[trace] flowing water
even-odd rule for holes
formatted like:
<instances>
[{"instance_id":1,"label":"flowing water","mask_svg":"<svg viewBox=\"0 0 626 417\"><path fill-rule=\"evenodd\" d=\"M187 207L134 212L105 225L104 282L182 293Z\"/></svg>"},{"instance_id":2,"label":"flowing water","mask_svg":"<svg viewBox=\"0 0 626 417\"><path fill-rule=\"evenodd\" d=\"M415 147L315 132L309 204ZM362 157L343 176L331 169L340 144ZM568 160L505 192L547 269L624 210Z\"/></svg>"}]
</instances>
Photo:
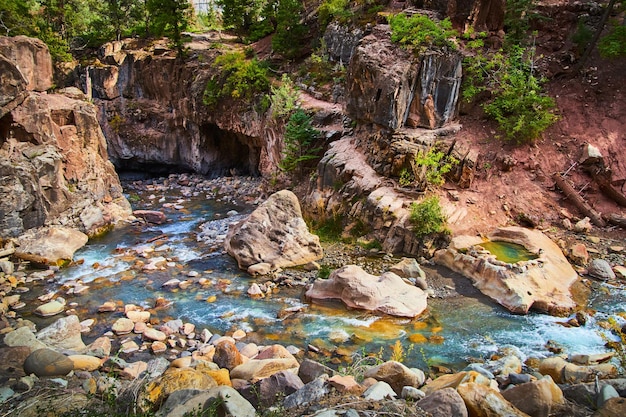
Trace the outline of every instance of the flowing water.
<instances>
[{"instance_id":1,"label":"flowing water","mask_svg":"<svg viewBox=\"0 0 626 417\"><path fill-rule=\"evenodd\" d=\"M252 209L200 193L181 199L174 191L152 194L148 192L131 195L137 208L154 208L166 203L169 222L163 225L144 228L129 226L92 241L74 256L82 262L59 273L57 283L48 283L49 290L61 284L67 287L79 280L88 285L90 289L84 293L67 297L69 302L74 302L80 318L96 317L97 323L92 333L84 336L87 341L104 333L116 316L97 315L97 307L107 300L153 308L158 297L171 301L170 307L151 311L161 319L180 318L223 335L240 328L248 332L248 339L261 344L280 343L306 349L309 344L335 353L339 361L357 351L378 352L383 348L385 359L390 355L390 348L398 339L404 344L407 364L424 367L428 364L439 363L458 368L471 358L485 358L505 346L515 346L526 356L544 357L550 355L545 345L550 341L570 353L597 353L606 351L597 321L606 319L608 315L626 310L626 291L622 288L604 286L595 292L589 306L599 312L584 327L570 328L557 324L568 320L540 314L514 315L476 292L469 296L429 299L428 313L417 319L383 317L356 310L348 310L339 304L311 305L302 299L304 289L280 287L272 296L262 299L251 299L245 291L255 280L237 268L236 262L209 242L199 242L197 238L201 224L213 219L217 226L224 226L224 213L234 209L244 213ZM161 284L173 278L193 280L193 284L187 289L167 290ZM138 267L138 260L147 265L156 258L169 263L160 270L146 270ZM427 277L436 274L453 275L449 270L425 267Z\"/></svg>"}]
</instances>

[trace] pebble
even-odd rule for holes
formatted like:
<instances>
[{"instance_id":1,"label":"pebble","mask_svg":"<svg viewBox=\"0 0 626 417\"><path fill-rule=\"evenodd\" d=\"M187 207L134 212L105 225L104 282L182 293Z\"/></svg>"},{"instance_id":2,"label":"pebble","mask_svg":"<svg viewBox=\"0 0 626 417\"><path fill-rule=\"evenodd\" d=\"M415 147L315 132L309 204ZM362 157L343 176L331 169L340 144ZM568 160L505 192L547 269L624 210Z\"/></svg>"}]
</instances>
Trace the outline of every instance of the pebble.
<instances>
[{"instance_id":1,"label":"pebble","mask_svg":"<svg viewBox=\"0 0 626 417\"><path fill-rule=\"evenodd\" d=\"M112 330L115 334L120 335L128 334L132 331L133 331L135 325L130 319L126 318L120 318L113 324L112 329Z\"/></svg>"},{"instance_id":2,"label":"pebble","mask_svg":"<svg viewBox=\"0 0 626 417\"><path fill-rule=\"evenodd\" d=\"M154 341L165 341L167 337L166 334L156 329L152 328L146 328L144 332L143 333L144 338Z\"/></svg>"},{"instance_id":3,"label":"pebble","mask_svg":"<svg viewBox=\"0 0 626 417\"><path fill-rule=\"evenodd\" d=\"M117 307L115 303L110 301L108 301L99 306L98 308L98 312L102 313L107 312L112 312L116 311Z\"/></svg>"}]
</instances>

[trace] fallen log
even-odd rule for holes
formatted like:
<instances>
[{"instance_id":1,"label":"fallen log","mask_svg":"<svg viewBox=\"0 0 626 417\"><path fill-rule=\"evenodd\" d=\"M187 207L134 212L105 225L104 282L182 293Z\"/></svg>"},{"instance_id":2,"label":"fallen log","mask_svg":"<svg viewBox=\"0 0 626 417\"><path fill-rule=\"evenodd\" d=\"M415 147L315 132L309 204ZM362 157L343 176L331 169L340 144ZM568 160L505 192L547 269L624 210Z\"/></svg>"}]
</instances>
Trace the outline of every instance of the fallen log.
<instances>
[{"instance_id":1,"label":"fallen log","mask_svg":"<svg viewBox=\"0 0 626 417\"><path fill-rule=\"evenodd\" d=\"M610 223L612 224L620 227L626 229L626 216L623 216L613 213L606 216L606 220Z\"/></svg>"},{"instance_id":2,"label":"fallen log","mask_svg":"<svg viewBox=\"0 0 626 417\"><path fill-rule=\"evenodd\" d=\"M614 201L622 207L626 207L626 196L611 186L611 172L603 167L590 167L585 169L591 176L594 181L600 189L606 196Z\"/></svg>"},{"instance_id":3,"label":"fallen log","mask_svg":"<svg viewBox=\"0 0 626 417\"><path fill-rule=\"evenodd\" d=\"M606 223L603 219L600 213L594 210L578 193L559 173L555 173L553 177L558 188L562 190L565 195L585 216L589 217L593 224L600 227L605 227Z\"/></svg>"}]
</instances>

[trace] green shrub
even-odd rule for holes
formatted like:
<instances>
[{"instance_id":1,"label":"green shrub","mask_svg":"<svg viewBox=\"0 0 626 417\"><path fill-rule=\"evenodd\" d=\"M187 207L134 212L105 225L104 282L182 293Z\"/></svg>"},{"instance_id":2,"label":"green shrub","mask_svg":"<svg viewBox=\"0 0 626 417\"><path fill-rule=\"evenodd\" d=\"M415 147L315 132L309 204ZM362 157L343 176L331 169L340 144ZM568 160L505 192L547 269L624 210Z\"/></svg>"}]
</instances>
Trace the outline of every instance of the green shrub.
<instances>
[{"instance_id":1,"label":"green shrub","mask_svg":"<svg viewBox=\"0 0 626 417\"><path fill-rule=\"evenodd\" d=\"M220 71L208 81L204 93L203 100L206 105L213 106L217 105L220 99L226 98L241 99L249 101L253 99L256 94L269 91L270 84L266 68L255 58L247 60L243 52L231 52L220 56L216 59L213 66Z\"/></svg>"},{"instance_id":2,"label":"green shrub","mask_svg":"<svg viewBox=\"0 0 626 417\"><path fill-rule=\"evenodd\" d=\"M626 26L622 25L611 27L611 31L598 42L598 49L601 55L606 58L617 58L626 56Z\"/></svg>"},{"instance_id":3,"label":"green shrub","mask_svg":"<svg viewBox=\"0 0 626 417\"><path fill-rule=\"evenodd\" d=\"M527 51L521 47L511 47L509 54L500 51L489 57L484 56L480 53L466 60L465 70L466 74L463 86L463 99L470 100L483 91L489 91L492 97L491 101L483 105L486 114L498 123L500 129L504 134L504 140L519 143L532 142L558 119L555 113L556 103L552 98L543 94L541 85L543 81L535 76L532 52L530 58L525 55Z\"/></svg>"},{"instance_id":4,"label":"green shrub","mask_svg":"<svg viewBox=\"0 0 626 417\"><path fill-rule=\"evenodd\" d=\"M308 30L305 25L301 23L304 8L302 2L295 0L280 0L276 10L276 28L275 33L272 39L272 47L274 51L289 59L297 58L305 45L304 39Z\"/></svg>"},{"instance_id":5,"label":"green shrub","mask_svg":"<svg viewBox=\"0 0 626 417\"><path fill-rule=\"evenodd\" d=\"M405 168L403 168L400 173L399 182L400 185L404 187L410 186L415 180L413 173L409 170Z\"/></svg>"},{"instance_id":6,"label":"green shrub","mask_svg":"<svg viewBox=\"0 0 626 417\"><path fill-rule=\"evenodd\" d=\"M300 96L297 88L287 74L282 74L281 83L277 86L271 86L271 96L270 98L273 117L280 118L286 118L299 108L299 100Z\"/></svg>"},{"instance_id":7,"label":"green shrub","mask_svg":"<svg viewBox=\"0 0 626 417\"><path fill-rule=\"evenodd\" d=\"M586 48L593 37L593 32L590 28L586 23L584 19L579 19L576 31L572 37L572 43L576 44L578 53L582 54Z\"/></svg>"},{"instance_id":8,"label":"green shrub","mask_svg":"<svg viewBox=\"0 0 626 417\"><path fill-rule=\"evenodd\" d=\"M336 242L341 240L343 229L343 217L337 214L333 214L333 215L326 218L319 222L313 224L311 228L315 234L319 236L321 242Z\"/></svg>"},{"instance_id":9,"label":"green shrub","mask_svg":"<svg viewBox=\"0 0 626 417\"><path fill-rule=\"evenodd\" d=\"M318 7L318 17L321 27L325 28L333 19L336 19L345 24L353 15L352 11L349 8L349 0L326 0Z\"/></svg>"},{"instance_id":10,"label":"green shrub","mask_svg":"<svg viewBox=\"0 0 626 417\"><path fill-rule=\"evenodd\" d=\"M421 203L413 202L410 207L410 215L409 220L413 227L413 231L417 237L421 237L435 233L444 233L448 232L446 226L447 220L440 205L439 198L436 196L426 197Z\"/></svg>"},{"instance_id":11,"label":"green shrub","mask_svg":"<svg viewBox=\"0 0 626 417\"><path fill-rule=\"evenodd\" d=\"M456 46L452 40L456 37L457 33L453 28L449 17L437 23L424 15L414 15L408 18L405 14L401 13L390 18L391 36L392 41L416 52L421 52L434 47L449 47L456 50Z\"/></svg>"},{"instance_id":12,"label":"green shrub","mask_svg":"<svg viewBox=\"0 0 626 417\"><path fill-rule=\"evenodd\" d=\"M425 189L429 186L440 186L444 184L445 180L445 175L452 170L453 167L458 164L458 161L433 147L428 150L428 152L420 151L415 156L414 161L418 172L415 176L420 183L419 186L420 189Z\"/></svg>"}]
</instances>

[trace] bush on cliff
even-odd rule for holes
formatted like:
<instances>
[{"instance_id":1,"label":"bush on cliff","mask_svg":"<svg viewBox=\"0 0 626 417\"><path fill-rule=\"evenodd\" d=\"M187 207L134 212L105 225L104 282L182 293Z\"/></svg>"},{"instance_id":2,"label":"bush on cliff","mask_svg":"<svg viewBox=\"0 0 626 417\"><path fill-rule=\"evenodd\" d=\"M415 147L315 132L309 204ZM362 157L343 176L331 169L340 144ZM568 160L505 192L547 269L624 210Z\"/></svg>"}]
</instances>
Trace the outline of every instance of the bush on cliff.
<instances>
[{"instance_id":1,"label":"bush on cliff","mask_svg":"<svg viewBox=\"0 0 626 417\"><path fill-rule=\"evenodd\" d=\"M285 172L293 172L297 170L298 174L302 174L304 163L317 158L320 148L314 147L315 143L320 136L320 132L311 125L311 118L304 110L298 109L290 117L285 129L283 158L278 166Z\"/></svg>"},{"instance_id":2,"label":"bush on cliff","mask_svg":"<svg viewBox=\"0 0 626 417\"><path fill-rule=\"evenodd\" d=\"M418 203L417 202L413 202L410 207L410 215L409 220L413 227L414 234L419 238L423 237L430 234L439 233L445 233L449 231L446 227L447 219L440 205L439 198L436 196L431 196Z\"/></svg>"},{"instance_id":3,"label":"bush on cliff","mask_svg":"<svg viewBox=\"0 0 626 417\"><path fill-rule=\"evenodd\" d=\"M418 53L435 47L449 47L456 50L455 44L453 40L458 33L452 28L452 24L449 18L436 22L423 15L414 15L408 18L405 14L401 13L390 18L391 36L392 41L398 43L407 49L411 49Z\"/></svg>"},{"instance_id":4,"label":"bush on cliff","mask_svg":"<svg viewBox=\"0 0 626 417\"><path fill-rule=\"evenodd\" d=\"M243 52L231 52L220 56L214 62L213 67L219 71L207 82L203 97L203 102L207 105L213 107L217 105L220 100L227 98L238 99L250 101L258 94L268 92L270 88L270 84L266 67L255 58L247 59Z\"/></svg>"}]
</instances>

